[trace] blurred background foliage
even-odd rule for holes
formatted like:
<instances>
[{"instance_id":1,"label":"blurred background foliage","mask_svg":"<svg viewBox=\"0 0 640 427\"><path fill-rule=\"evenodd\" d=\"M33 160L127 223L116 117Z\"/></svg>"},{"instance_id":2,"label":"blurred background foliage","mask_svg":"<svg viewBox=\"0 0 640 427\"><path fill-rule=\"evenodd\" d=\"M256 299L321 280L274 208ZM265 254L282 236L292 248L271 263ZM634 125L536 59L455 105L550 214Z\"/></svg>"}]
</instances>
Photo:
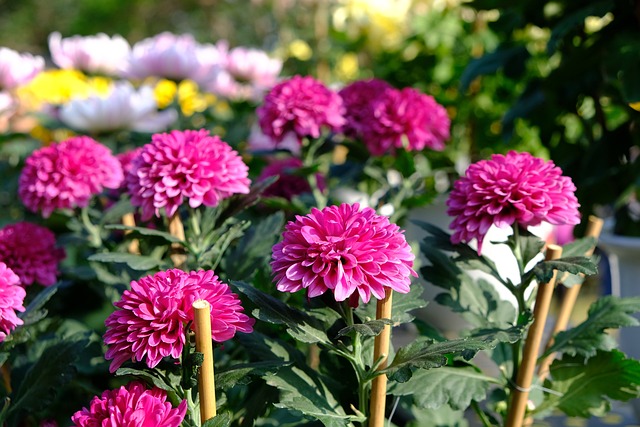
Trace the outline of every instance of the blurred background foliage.
<instances>
[{"instance_id":1,"label":"blurred background foliage","mask_svg":"<svg viewBox=\"0 0 640 427\"><path fill-rule=\"evenodd\" d=\"M383 78L398 87L413 86L435 97L447 108L452 121L452 139L444 153L429 153L434 169L461 173L469 162L513 149L552 159L574 179L585 216L601 206L616 206L628 210L629 200L636 201L640 168L633 150L638 147L637 112L629 104L640 100L640 45L637 0L546 1L526 0L515 3L504 0L478 0L467 2L452 0L117 0L0 0L0 45L47 56L47 36L57 30L64 36L102 33L123 35L131 44L162 31L193 34L201 43L228 39L230 46L257 46L284 60L283 75L310 74L335 87L365 77ZM445 178L443 192L451 182Z\"/></svg>"}]
</instances>

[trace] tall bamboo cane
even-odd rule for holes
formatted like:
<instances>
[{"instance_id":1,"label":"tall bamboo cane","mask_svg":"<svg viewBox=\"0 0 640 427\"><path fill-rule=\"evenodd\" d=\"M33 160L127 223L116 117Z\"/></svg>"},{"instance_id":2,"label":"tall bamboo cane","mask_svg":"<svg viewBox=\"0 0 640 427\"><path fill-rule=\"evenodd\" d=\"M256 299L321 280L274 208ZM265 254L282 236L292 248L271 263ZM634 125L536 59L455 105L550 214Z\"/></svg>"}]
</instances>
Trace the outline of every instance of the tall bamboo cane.
<instances>
[{"instance_id":1,"label":"tall bamboo cane","mask_svg":"<svg viewBox=\"0 0 640 427\"><path fill-rule=\"evenodd\" d=\"M383 374L373 378L370 403L370 408L369 427L383 427L385 418L386 397L387 385L387 376ZM385 325L381 333L375 337L374 346L374 354L373 358L374 362L381 359L378 369L384 369L387 365L387 359L389 351L391 325ZM390 319L392 312L392 289L386 287L385 298L377 301L376 314L376 319Z\"/></svg>"},{"instance_id":2,"label":"tall bamboo cane","mask_svg":"<svg viewBox=\"0 0 640 427\"><path fill-rule=\"evenodd\" d=\"M203 423L207 420L216 416L216 404L213 354L211 328L210 305L206 300L196 300L193 305L195 316L195 327L196 351L204 354L204 359L199 371L199 379L198 383L200 404L201 422Z\"/></svg>"},{"instance_id":3,"label":"tall bamboo cane","mask_svg":"<svg viewBox=\"0 0 640 427\"><path fill-rule=\"evenodd\" d=\"M525 342L522 361L518 369L516 383L512 392L511 403L507 417L506 427L521 427L524 421L529 393L532 382L539 350L550 305L555 285L557 272L555 272L552 278L548 283L539 284L538 287L534 311L534 319L529 329ZM557 259L561 256L562 248L556 245L549 245L546 254L546 260L550 260Z\"/></svg>"}]
</instances>

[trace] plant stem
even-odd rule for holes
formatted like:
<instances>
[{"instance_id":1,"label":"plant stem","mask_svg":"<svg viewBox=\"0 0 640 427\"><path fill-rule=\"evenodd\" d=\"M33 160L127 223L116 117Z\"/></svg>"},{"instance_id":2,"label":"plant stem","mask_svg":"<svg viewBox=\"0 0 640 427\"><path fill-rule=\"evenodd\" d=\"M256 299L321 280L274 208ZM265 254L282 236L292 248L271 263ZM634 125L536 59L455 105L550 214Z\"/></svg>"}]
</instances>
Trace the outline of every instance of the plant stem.
<instances>
[{"instance_id":1,"label":"plant stem","mask_svg":"<svg viewBox=\"0 0 640 427\"><path fill-rule=\"evenodd\" d=\"M351 333L352 341L352 352L347 358L353 366L358 382L358 410L365 415L365 421L367 418L367 385L369 380L367 380L367 373L362 358L362 346L360 335L355 330ZM345 320L348 326L353 326L354 322L353 309L350 307L345 307Z\"/></svg>"},{"instance_id":2,"label":"plant stem","mask_svg":"<svg viewBox=\"0 0 640 427\"><path fill-rule=\"evenodd\" d=\"M89 207L84 207L80 209L80 215L81 219L86 231L88 232L90 245L93 247L98 248L102 246L102 239L100 235L100 229L96 225L91 222L89 215Z\"/></svg>"},{"instance_id":3,"label":"plant stem","mask_svg":"<svg viewBox=\"0 0 640 427\"><path fill-rule=\"evenodd\" d=\"M327 204L327 199L318 186L318 182L317 177L315 173L312 173L307 176L307 179L309 184L316 203L316 207L319 209L323 209ZM303 163L304 167L310 167L314 165L315 155L318 149L323 142L324 141L319 140L315 141L311 140L308 140L308 150L304 158Z\"/></svg>"},{"instance_id":4,"label":"plant stem","mask_svg":"<svg viewBox=\"0 0 640 427\"><path fill-rule=\"evenodd\" d=\"M471 406L474 411L478 416L478 417L482 423L483 426L488 427L493 427L493 425L488 418L484 412L480 407L478 403L474 400L471 401Z\"/></svg>"}]
</instances>

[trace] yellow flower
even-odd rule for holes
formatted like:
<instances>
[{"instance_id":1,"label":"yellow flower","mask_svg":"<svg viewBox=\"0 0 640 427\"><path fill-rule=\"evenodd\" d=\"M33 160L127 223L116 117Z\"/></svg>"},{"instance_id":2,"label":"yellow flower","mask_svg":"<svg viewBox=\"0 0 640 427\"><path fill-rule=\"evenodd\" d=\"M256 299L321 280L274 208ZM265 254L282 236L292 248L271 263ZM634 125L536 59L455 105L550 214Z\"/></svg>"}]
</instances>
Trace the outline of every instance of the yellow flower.
<instances>
[{"instance_id":1,"label":"yellow flower","mask_svg":"<svg viewBox=\"0 0 640 427\"><path fill-rule=\"evenodd\" d=\"M301 61L307 61L311 58L313 53L311 47L304 41L300 39L296 39L291 42L288 47L288 54L293 57Z\"/></svg>"},{"instance_id":2,"label":"yellow flower","mask_svg":"<svg viewBox=\"0 0 640 427\"><path fill-rule=\"evenodd\" d=\"M640 102L634 102L629 104L629 106L633 109L637 111L640 111Z\"/></svg>"},{"instance_id":3,"label":"yellow flower","mask_svg":"<svg viewBox=\"0 0 640 427\"><path fill-rule=\"evenodd\" d=\"M349 81L353 80L357 77L359 68L358 55L352 52L348 52L340 56L337 63L336 68L336 73L339 78L343 81Z\"/></svg>"},{"instance_id":4,"label":"yellow flower","mask_svg":"<svg viewBox=\"0 0 640 427\"><path fill-rule=\"evenodd\" d=\"M177 84L170 80L161 80L154 86L154 95L159 108L162 109L166 108L176 100L183 115L189 117L198 112L202 112L216 103L217 99L213 94L200 92L198 85L194 82L190 80L184 80Z\"/></svg>"},{"instance_id":5,"label":"yellow flower","mask_svg":"<svg viewBox=\"0 0 640 427\"><path fill-rule=\"evenodd\" d=\"M77 70L46 70L37 75L33 80L18 89L17 94L23 106L30 110L37 110L44 104L54 104L58 105L63 104L74 98L85 98L91 95L105 95L110 91L111 79L104 77L89 77Z\"/></svg>"},{"instance_id":6,"label":"yellow flower","mask_svg":"<svg viewBox=\"0 0 640 427\"><path fill-rule=\"evenodd\" d=\"M157 102L158 108L163 109L169 106L174 100L176 96L177 90L177 85L174 81L163 79L156 84L154 88L154 96Z\"/></svg>"}]
</instances>

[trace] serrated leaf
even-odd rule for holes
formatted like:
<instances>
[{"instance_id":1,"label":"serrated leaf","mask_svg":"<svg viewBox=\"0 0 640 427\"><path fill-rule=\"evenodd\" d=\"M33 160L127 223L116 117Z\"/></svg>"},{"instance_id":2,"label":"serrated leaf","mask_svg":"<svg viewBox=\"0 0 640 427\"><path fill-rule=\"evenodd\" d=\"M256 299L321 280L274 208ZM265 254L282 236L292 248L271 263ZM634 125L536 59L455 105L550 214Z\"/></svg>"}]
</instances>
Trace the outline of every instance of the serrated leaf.
<instances>
[{"instance_id":1,"label":"serrated leaf","mask_svg":"<svg viewBox=\"0 0 640 427\"><path fill-rule=\"evenodd\" d=\"M527 264L537 256L540 255L543 248L545 244L545 242L537 236L533 235L522 235L522 233L519 237L521 255L525 265Z\"/></svg>"},{"instance_id":2,"label":"serrated leaf","mask_svg":"<svg viewBox=\"0 0 640 427\"><path fill-rule=\"evenodd\" d=\"M350 423L350 418L324 383L321 376L315 371L310 370L306 371L294 366L288 366L279 370L277 374L265 377L267 383L281 391L279 402L274 406L298 411L311 418L318 420L328 427L347 427Z\"/></svg>"},{"instance_id":3,"label":"serrated leaf","mask_svg":"<svg viewBox=\"0 0 640 427\"><path fill-rule=\"evenodd\" d=\"M111 224L105 226L105 229L112 230L128 230L144 236L151 236L160 237L170 243L178 243L182 242L182 240L170 234L170 233L155 229L146 228L144 227L130 226L119 224Z\"/></svg>"},{"instance_id":4,"label":"serrated leaf","mask_svg":"<svg viewBox=\"0 0 640 427\"><path fill-rule=\"evenodd\" d=\"M436 409L444 405L448 405L454 409L464 409L468 408L472 400L481 401L485 399L489 385L495 382L494 379L479 372L477 368L469 366L453 367L444 366L440 368L415 372L409 381L402 383L393 382L388 393L398 396L412 396L416 405L421 408Z\"/></svg>"},{"instance_id":5,"label":"serrated leaf","mask_svg":"<svg viewBox=\"0 0 640 427\"><path fill-rule=\"evenodd\" d=\"M532 271L539 283L548 283L552 278L555 270L562 272L567 272L571 274L577 274L592 275L597 273L597 266L590 258L582 256L572 257L562 258L555 260L543 261L537 264L532 270Z\"/></svg>"},{"instance_id":6,"label":"serrated leaf","mask_svg":"<svg viewBox=\"0 0 640 427\"><path fill-rule=\"evenodd\" d=\"M364 336L376 336L380 334L383 330L386 325L391 325L392 321L389 319L377 319L366 322L352 325L341 329L336 335L336 339L340 337L345 336L354 331Z\"/></svg>"},{"instance_id":7,"label":"serrated leaf","mask_svg":"<svg viewBox=\"0 0 640 427\"><path fill-rule=\"evenodd\" d=\"M29 367L15 393L11 396L12 404L9 410L9 417L16 416L25 410L36 411L46 407L51 403L60 389L74 378L76 371L75 364L90 341L89 333L78 333L61 340L55 340L44 349L39 359Z\"/></svg>"},{"instance_id":8,"label":"serrated leaf","mask_svg":"<svg viewBox=\"0 0 640 427\"><path fill-rule=\"evenodd\" d=\"M557 334L554 338L554 343L541 357L557 352L575 355L579 354L588 357L594 356L597 350L610 350L616 346L615 340L604 332L604 330L623 327L636 326L640 323L632 314L640 312L640 297L629 297L621 298L609 295L601 297L590 306L586 319L577 326Z\"/></svg>"},{"instance_id":9,"label":"serrated leaf","mask_svg":"<svg viewBox=\"0 0 640 427\"><path fill-rule=\"evenodd\" d=\"M545 382L545 387L551 388L556 393L546 393L544 401L535 411L542 411L556 407L569 416L577 416L586 418L602 415L610 410L610 400L626 401L640 396L640 361L626 358L623 353L617 350L608 352L598 351L596 355L586 360L581 356L567 356L554 362L550 368L551 381Z\"/></svg>"},{"instance_id":10,"label":"serrated leaf","mask_svg":"<svg viewBox=\"0 0 640 427\"><path fill-rule=\"evenodd\" d=\"M306 313L296 309L286 304L272 296L261 291L245 283L238 281L231 281L231 284L240 292L247 296L257 307L252 314L260 320L275 324L281 324L287 326L287 332L294 338L299 341L307 343L330 343L322 324Z\"/></svg>"},{"instance_id":11,"label":"serrated leaf","mask_svg":"<svg viewBox=\"0 0 640 427\"><path fill-rule=\"evenodd\" d=\"M202 427L230 427L232 419L231 413L227 412L223 412L218 414L214 417L205 421L202 425Z\"/></svg>"},{"instance_id":12,"label":"serrated leaf","mask_svg":"<svg viewBox=\"0 0 640 427\"><path fill-rule=\"evenodd\" d=\"M238 280L245 280L250 277L261 262L267 263L271 255L271 248L276 242L281 232L284 222L284 216L282 212L278 212L275 214L271 215L256 223L246 231L242 237L236 244L233 249L226 254L222 262L222 265L225 271Z\"/></svg>"},{"instance_id":13,"label":"serrated leaf","mask_svg":"<svg viewBox=\"0 0 640 427\"><path fill-rule=\"evenodd\" d=\"M429 369L436 368L446 365L448 356L461 356L468 360L474 357L478 351L494 348L500 342L514 342L522 337L522 329L515 327L505 330L481 330L468 337L440 342L423 339L419 339L405 347L399 349L391 364L381 372L387 374L390 380L401 382L406 382L411 378L413 369Z\"/></svg>"},{"instance_id":14,"label":"serrated leaf","mask_svg":"<svg viewBox=\"0 0 640 427\"><path fill-rule=\"evenodd\" d=\"M27 306L24 312L17 314L24 322L23 327L30 325L40 320L46 316L47 312L43 307L59 289L63 285L59 282L52 286L46 287L39 292L36 296Z\"/></svg>"},{"instance_id":15,"label":"serrated leaf","mask_svg":"<svg viewBox=\"0 0 640 427\"><path fill-rule=\"evenodd\" d=\"M593 237L584 237L575 240L563 246L562 258L578 256L583 256L590 251L595 247L597 243L597 239Z\"/></svg>"},{"instance_id":16,"label":"serrated leaf","mask_svg":"<svg viewBox=\"0 0 640 427\"><path fill-rule=\"evenodd\" d=\"M87 258L90 261L94 261L106 263L124 263L132 269L138 271L147 271L163 265L163 261L149 256L144 256L126 253L120 253L112 252L110 253L99 253L93 254Z\"/></svg>"},{"instance_id":17,"label":"serrated leaf","mask_svg":"<svg viewBox=\"0 0 640 427\"><path fill-rule=\"evenodd\" d=\"M216 389L225 390L239 384L248 384L251 380L251 376L263 376L272 373L285 366L290 365L288 363L277 361L264 361L262 362L257 362L235 365L220 371L216 371L215 378L215 385Z\"/></svg>"}]
</instances>

